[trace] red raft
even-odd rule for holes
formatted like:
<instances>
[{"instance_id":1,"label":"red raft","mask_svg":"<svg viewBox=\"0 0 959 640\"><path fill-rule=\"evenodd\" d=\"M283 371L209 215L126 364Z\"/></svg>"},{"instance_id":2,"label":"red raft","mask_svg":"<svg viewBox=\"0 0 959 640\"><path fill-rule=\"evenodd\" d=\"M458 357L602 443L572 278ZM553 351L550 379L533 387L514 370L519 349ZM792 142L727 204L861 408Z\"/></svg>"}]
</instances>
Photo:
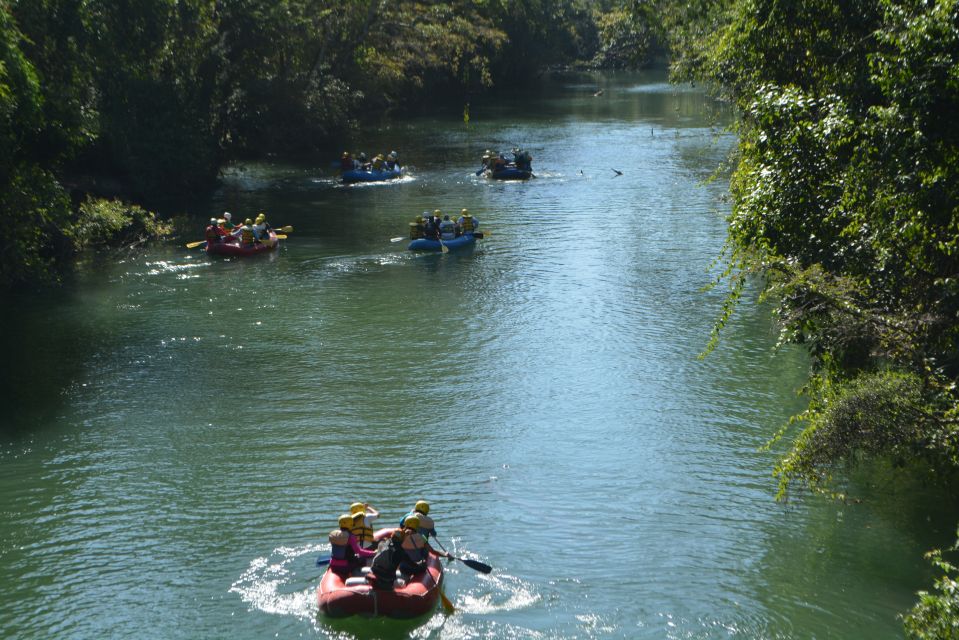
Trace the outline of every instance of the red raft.
<instances>
[{"instance_id":1,"label":"red raft","mask_svg":"<svg viewBox=\"0 0 959 640\"><path fill-rule=\"evenodd\" d=\"M237 242L222 242L214 244L206 243L206 251L208 255L237 256L248 256L266 253L276 250L279 246L279 240L276 236L275 232L271 230L268 239L260 243L256 243L252 246L242 246Z\"/></svg>"},{"instance_id":2,"label":"red raft","mask_svg":"<svg viewBox=\"0 0 959 640\"><path fill-rule=\"evenodd\" d=\"M443 578L443 568L438 556L430 554L427 563L427 569L403 586L388 590L377 590L367 583L348 586L342 578L328 569L322 577L317 594L320 611L329 617L343 617L355 615L370 616L385 616L395 618L413 618L429 613L435 608L440 596L440 590ZM376 542L391 535L393 529L384 529L376 532L375 537Z\"/></svg>"}]
</instances>

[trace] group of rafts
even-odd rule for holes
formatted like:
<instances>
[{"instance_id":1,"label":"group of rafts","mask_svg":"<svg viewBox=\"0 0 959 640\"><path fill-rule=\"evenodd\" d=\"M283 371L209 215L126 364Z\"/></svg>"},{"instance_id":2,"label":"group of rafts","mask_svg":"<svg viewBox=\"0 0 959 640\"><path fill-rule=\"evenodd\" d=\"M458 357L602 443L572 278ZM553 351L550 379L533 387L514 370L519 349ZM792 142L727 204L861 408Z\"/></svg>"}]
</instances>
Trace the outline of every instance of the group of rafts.
<instances>
[{"instance_id":1,"label":"group of rafts","mask_svg":"<svg viewBox=\"0 0 959 640\"><path fill-rule=\"evenodd\" d=\"M476 570L487 573L492 570L490 566L477 561L458 558L444 550L435 550L428 542L429 535L435 537L435 525L429 515L429 504L422 500L417 502L413 510L402 518L397 528L380 529L374 533L370 522L380 514L366 503L353 503L350 513L338 517L338 528L330 532L331 554L329 558L320 558L317 564L330 564L321 579L317 594L319 610L332 618L357 615L411 618L430 613L441 599L447 612L452 612L452 605L443 592L443 566L439 559L458 560Z\"/></svg>"},{"instance_id":2,"label":"group of rafts","mask_svg":"<svg viewBox=\"0 0 959 640\"><path fill-rule=\"evenodd\" d=\"M247 256L272 251L279 247L279 240L286 236L276 234L267 224L264 230L260 217L266 218L261 212L255 223L248 219L242 227L232 225L228 211L221 220L211 219L205 242L189 243L189 248L205 243L207 253L212 255ZM439 209L431 216L427 211L410 223L410 242L407 249L414 251L447 252L452 249L472 246L485 235L477 229L479 222L463 209L459 220L451 221L448 216L439 217ZM370 162L366 162L366 155L361 153L355 158L348 152L344 152L341 159L341 179L344 183L373 182L392 180L402 175L396 152L392 151L388 156L378 155ZM532 155L520 149L513 149L513 161L509 163L503 153L497 153L487 150L482 157L482 166L477 175L484 173L489 179L508 180L524 180L533 177L531 165ZM248 227L252 233L245 232Z\"/></svg>"}]
</instances>

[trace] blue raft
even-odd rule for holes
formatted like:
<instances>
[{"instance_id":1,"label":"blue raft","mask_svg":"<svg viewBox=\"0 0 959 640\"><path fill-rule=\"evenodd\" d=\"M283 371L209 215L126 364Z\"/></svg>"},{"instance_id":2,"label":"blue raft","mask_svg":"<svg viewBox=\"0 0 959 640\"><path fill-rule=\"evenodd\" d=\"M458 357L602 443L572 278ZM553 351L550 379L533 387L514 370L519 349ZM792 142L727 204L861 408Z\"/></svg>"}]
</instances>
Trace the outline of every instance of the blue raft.
<instances>
[{"instance_id":1,"label":"blue raft","mask_svg":"<svg viewBox=\"0 0 959 640\"><path fill-rule=\"evenodd\" d=\"M385 181L398 178L402 175L402 168L398 166L395 170L369 170L357 169L346 171L341 174L341 181L346 184L361 182L374 182Z\"/></svg>"},{"instance_id":2,"label":"blue raft","mask_svg":"<svg viewBox=\"0 0 959 640\"><path fill-rule=\"evenodd\" d=\"M486 170L486 177L495 180L528 180L533 176L533 172L527 169L521 169L518 167L513 166L509 167L506 167L497 171Z\"/></svg>"},{"instance_id":3,"label":"blue raft","mask_svg":"<svg viewBox=\"0 0 959 640\"><path fill-rule=\"evenodd\" d=\"M441 243L436 240L421 238L411 241L407 248L412 251L427 251L438 252L442 251L443 244L450 250L471 246L475 245L476 237L473 233L466 233L452 240L445 240Z\"/></svg>"}]
</instances>

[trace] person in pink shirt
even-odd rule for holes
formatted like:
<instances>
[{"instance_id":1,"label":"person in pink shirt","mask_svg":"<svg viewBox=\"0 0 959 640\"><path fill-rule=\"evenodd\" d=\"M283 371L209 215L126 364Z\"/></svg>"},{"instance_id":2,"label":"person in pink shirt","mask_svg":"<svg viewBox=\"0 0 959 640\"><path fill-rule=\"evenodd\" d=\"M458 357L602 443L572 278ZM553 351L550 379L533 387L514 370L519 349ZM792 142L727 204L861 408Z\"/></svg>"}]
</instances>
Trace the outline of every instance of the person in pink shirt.
<instances>
[{"instance_id":1,"label":"person in pink shirt","mask_svg":"<svg viewBox=\"0 0 959 640\"><path fill-rule=\"evenodd\" d=\"M329 537L331 545L331 557L329 565L331 570L345 580L351 576L353 570L365 565L365 558L373 557L377 551L373 549L364 549L361 545L359 539L350 531L353 524L353 517L349 513L339 516L338 522L339 528L330 532Z\"/></svg>"}]
</instances>

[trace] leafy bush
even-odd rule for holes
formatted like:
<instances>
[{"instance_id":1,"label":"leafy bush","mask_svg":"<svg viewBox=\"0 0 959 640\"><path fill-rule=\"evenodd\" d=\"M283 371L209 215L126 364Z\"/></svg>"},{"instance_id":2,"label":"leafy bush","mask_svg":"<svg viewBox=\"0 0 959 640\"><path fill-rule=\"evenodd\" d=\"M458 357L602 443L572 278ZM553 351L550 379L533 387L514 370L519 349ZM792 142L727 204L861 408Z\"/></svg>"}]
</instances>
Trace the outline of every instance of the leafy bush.
<instances>
[{"instance_id":1,"label":"leafy bush","mask_svg":"<svg viewBox=\"0 0 959 640\"><path fill-rule=\"evenodd\" d=\"M959 640L959 583L957 579L959 568L944 560L940 550L933 550L925 555L935 567L943 571L943 575L935 580L935 592L919 591L920 599L909 614L903 617L905 630L908 637L917 640ZM957 544L949 550L957 551Z\"/></svg>"},{"instance_id":2,"label":"leafy bush","mask_svg":"<svg viewBox=\"0 0 959 640\"><path fill-rule=\"evenodd\" d=\"M124 203L118 200L91 199L85 201L80 207L78 218L72 227L73 234L77 247L81 249L112 247L126 247L139 244L151 238L157 238L170 233L169 225L157 221L155 214L136 205Z\"/></svg>"}]
</instances>

